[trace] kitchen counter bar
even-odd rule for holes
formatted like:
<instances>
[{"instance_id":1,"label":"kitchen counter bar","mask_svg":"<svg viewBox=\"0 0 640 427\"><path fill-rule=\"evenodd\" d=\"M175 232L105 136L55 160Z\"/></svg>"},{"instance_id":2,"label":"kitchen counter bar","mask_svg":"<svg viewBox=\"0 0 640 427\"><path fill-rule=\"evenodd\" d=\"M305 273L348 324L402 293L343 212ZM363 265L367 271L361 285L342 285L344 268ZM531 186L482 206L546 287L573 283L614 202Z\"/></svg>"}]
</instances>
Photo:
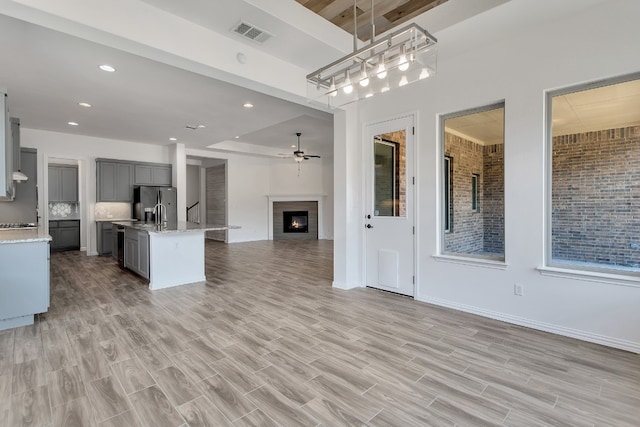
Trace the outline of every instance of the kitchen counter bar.
<instances>
[{"instance_id":1,"label":"kitchen counter bar","mask_svg":"<svg viewBox=\"0 0 640 427\"><path fill-rule=\"evenodd\" d=\"M169 223L161 225L157 225L154 223L150 223L131 221L112 221L113 224L141 231L145 231L156 234L179 233L201 232L208 231L214 231L236 229L241 228L237 226L231 226L211 224L200 224L188 222Z\"/></svg>"},{"instance_id":2,"label":"kitchen counter bar","mask_svg":"<svg viewBox=\"0 0 640 427\"><path fill-rule=\"evenodd\" d=\"M39 227L32 229L22 229L0 230L0 244L24 243L29 242L39 242L41 241L46 242L51 241L51 236L45 233L43 227Z\"/></svg>"},{"instance_id":3,"label":"kitchen counter bar","mask_svg":"<svg viewBox=\"0 0 640 427\"><path fill-rule=\"evenodd\" d=\"M206 281L205 270L205 231L211 231L237 229L241 227L235 226L190 223L186 222L170 223L163 225L158 225L151 223L124 221L113 221L115 226L125 227L125 236L130 233L135 234L143 233L143 238L138 237L137 248L143 247L148 234L148 256L149 288L153 290L193 283ZM137 260L132 268L128 267L134 271L146 262L146 256L138 249ZM125 243L125 267L128 259L137 259L127 254L127 250L135 251L136 243L131 244ZM125 242L130 241L126 236Z\"/></svg>"}]
</instances>

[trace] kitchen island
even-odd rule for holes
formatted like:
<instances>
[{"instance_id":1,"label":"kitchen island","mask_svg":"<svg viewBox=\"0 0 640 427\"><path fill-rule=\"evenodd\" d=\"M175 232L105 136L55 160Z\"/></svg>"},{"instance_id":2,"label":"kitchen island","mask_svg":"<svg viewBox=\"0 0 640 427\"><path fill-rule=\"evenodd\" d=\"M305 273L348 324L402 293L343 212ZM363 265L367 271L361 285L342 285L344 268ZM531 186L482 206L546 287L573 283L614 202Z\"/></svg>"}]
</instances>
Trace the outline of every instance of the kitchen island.
<instances>
[{"instance_id":1,"label":"kitchen island","mask_svg":"<svg viewBox=\"0 0 640 427\"><path fill-rule=\"evenodd\" d=\"M50 304L49 265L49 244L51 237L45 233L42 227L32 229L0 230L0 330L33 324L35 314L47 312Z\"/></svg>"},{"instance_id":2,"label":"kitchen island","mask_svg":"<svg viewBox=\"0 0 640 427\"><path fill-rule=\"evenodd\" d=\"M153 290L193 283L206 281L205 270L205 231L211 231L236 229L241 227L235 226L200 224L185 222L169 223L161 225L150 223L126 221L113 221L114 226L125 227L124 252L124 267L129 269L149 280L149 288Z\"/></svg>"}]
</instances>

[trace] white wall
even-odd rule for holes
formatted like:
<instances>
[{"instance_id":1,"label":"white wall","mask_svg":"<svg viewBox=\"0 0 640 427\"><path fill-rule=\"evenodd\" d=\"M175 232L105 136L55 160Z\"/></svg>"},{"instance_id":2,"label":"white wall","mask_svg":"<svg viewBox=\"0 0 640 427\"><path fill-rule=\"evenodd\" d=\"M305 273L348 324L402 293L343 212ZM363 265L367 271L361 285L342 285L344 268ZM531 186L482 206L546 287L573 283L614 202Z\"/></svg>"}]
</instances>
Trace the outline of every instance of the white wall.
<instances>
[{"instance_id":1,"label":"white wall","mask_svg":"<svg viewBox=\"0 0 640 427\"><path fill-rule=\"evenodd\" d=\"M47 225L48 185L48 170L47 166L49 158L60 158L77 160L79 164L80 185L79 194L81 209L81 246L87 248L88 255L96 255L96 226L94 220L94 211L96 199L96 158L103 158L164 163L169 163L169 149L165 146L154 145L52 132L21 127L21 146L38 149L38 178L39 198L38 203L43 224Z\"/></svg>"},{"instance_id":2,"label":"white wall","mask_svg":"<svg viewBox=\"0 0 640 427\"><path fill-rule=\"evenodd\" d=\"M435 35L439 38L438 74L427 80L360 103L357 120L359 138L356 142L343 138L357 150L364 125L406 112L418 111L417 143L418 209L417 231L418 257L417 299L553 332L640 352L640 287L614 283L605 279L590 280L543 276L537 269L544 265L545 208L545 91L589 81L640 71L640 63L636 45L640 35L637 19L640 14L640 2L633 0L568 0L541 3L536 0L514 0ZM506 269L497 269L436 259L440 241L439 160L442 155L439 144L438 115L494 103L505 99L505 205ZM349 215L348 200L343 193L336 200L336 213L345 212L345 217L336 218L336 233L364 211ZM335 181L345 178L363 160L357 158L336 166ZM349 249L340 251L341 256L351 256L350 262L358 262L357 238ZM349 278L345 272L346 288L362 283L362 276ZM524 284L524 297L514 296L514 283ZM348 135L349 125L342 130Z\"/></svg>"},{"instance_id":3,"label":"white wall","mask_svg":"<svg viewBox=\"0 0 640 427\"><path fill-rule=\"evenodd\" d=\"M331 159L311 160L304 162L298 177L297 165L292 159L266 158L203 150L191 149L186 151L189 157L227 159L227 197L228 221L230 225L238 225L242 229L230 230L228 234L228 242L237 242L263 240L269 239L269 213L268 196L279 196L324 195L323 204L323 225L325 238L329 239L333 238L333 212L326 210L333 205L332 178L325 175L333 171L333 163ZM202 160L203 168L208 163Z\"/></svg>"},{"instance_id":4,"label":"white wall","mask_svg":"<svg viewBox=\"0 0 640 427\"><path fill-rule=\"evenodd\" d=\"M187 184L186 199L187 207L189 207L200 200L200 166L188 164L187 167Z\"/></svg>"}]
</instances>

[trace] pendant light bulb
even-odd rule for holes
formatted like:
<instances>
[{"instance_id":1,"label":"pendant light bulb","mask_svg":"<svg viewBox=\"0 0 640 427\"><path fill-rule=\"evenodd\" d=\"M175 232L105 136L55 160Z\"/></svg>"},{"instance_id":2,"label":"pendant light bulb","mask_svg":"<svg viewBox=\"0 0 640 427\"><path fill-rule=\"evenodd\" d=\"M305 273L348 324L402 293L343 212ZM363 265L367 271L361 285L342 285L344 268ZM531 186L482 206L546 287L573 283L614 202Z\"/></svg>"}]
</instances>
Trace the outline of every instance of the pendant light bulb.
<instances>
[{"instance_id":1,"label":"pendant light bulb","mask_svg":"<svg viewBox=\"0 0 640 427\"><path fill-rule=\"evenodd\" d=\"M337 96L337 94L335 82L335 77L331 77L331 79L329 89L329 94L332 98L333 97Z\"/></svg>"},{"instance_id":2,"label":"pendant light bulb","mask_svg":"<svg viewBox=\"0 0 640 427\"><path fill-rule=\"evenodd\" d=\"M348 68L345 73L345 77L344 84L343 88L342 88L345 94L351 94L353 91L353 86L351 83L350 74Z\"/></svg>"},{"instance_id":3,"label":"pendant light bulb","mask_svg":"<svg viewBox=\"0 0 640 427\"><path fill-rule=\"evenodd\" d=\"M430 76L430 74L428 68L423 68L420 73L419 78L421 80L426 78Z\"/></svg>"},{"instance_id":4,"label":"pendant light bulb","mask_svg":"<svg viewBox=\"0 0 640 427\"><path fill-rule=\"evenodd\" d=\"M406 52L406 48L403 44L401 48L401 53L398 60L398 68L399 70L404 72L404 71L408 70L410 64L407 60Z\"/></svg>"},{"instance_id":5,"label":"pendant light bulb","mask_svg":"<svg viewBox=\"0 0 640 427\"><path fill-rule=\"evenodd\" d=\"M408 80L406 76L404 75L403 75L400 80L398 86L401 87L407 84L408 84Z\"/></svg>"},{"instance_id":6,"label":"pendant light bulb","mask_svg":"<svg viewBox=\"0 0 640 427\"><path fill-rule=\"evenodd\" d=\"M387 77L387 73L385 65L385 61L384 54L380 54L379 60L379 64L376 72L379 79L383 79Z\"/></svg>"},{"instance_id":7,"label":"pendant light bulb","mask_svg":"<svg viewBox=\"0 0 640 427\"><path fill-rule=\"evenodd\" d=\"M359 82L360 86L364 87L368 86L369 82L369 78L367 73L366 64L364 61L361 66L361 78Z\"/></svg>"}]
</instances>

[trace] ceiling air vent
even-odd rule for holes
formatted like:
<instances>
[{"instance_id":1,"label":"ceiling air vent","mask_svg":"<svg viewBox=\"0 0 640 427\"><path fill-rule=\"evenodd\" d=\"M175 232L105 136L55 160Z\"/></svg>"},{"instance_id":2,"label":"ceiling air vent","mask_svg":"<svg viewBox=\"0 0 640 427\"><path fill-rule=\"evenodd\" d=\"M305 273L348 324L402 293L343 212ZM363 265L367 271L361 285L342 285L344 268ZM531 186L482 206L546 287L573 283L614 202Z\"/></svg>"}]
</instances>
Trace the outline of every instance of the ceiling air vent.
<instances>
[{"instance_id":1,"label":"ceiling air vent","mask_svg":"<svg viewBox=\"0 0 640 427\"><path fill-rule=\"evenodd\" d=\"M267 40L273 36L264 30L260 29L249 23L242 21L233 27L232 31L244 37L256 42L263 43Z\"/></svg>"}]
</instances>

